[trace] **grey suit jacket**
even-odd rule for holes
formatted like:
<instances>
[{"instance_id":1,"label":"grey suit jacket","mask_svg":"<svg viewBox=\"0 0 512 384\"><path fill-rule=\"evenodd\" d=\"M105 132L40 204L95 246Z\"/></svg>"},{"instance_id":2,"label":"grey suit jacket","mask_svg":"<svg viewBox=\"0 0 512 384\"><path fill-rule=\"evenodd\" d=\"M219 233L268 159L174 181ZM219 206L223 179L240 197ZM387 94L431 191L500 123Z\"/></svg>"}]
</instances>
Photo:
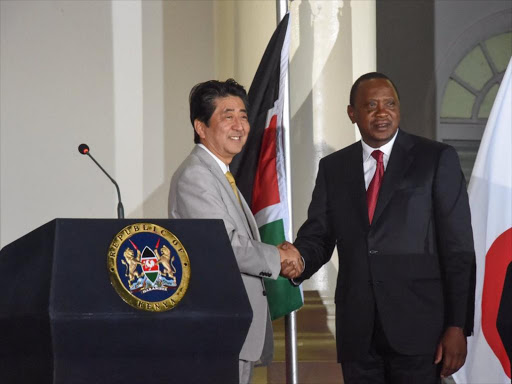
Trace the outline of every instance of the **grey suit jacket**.
<instances>
[{"instance_id":1,"label":"grey suit jacket","mask_svg":"<svg viewBox=\"0 0 512 384\"><path fill-rule=\"evenodd\" d=\"M240 205L228 181L217 163L203 148L196 146L180 166L172 177L169 198L169 218L218 218L223 219L249 299L253 312L253 319L244 344L238 357L243 360L268 362L272 359L273 347L272 327L268 311L268 305L262 277L277 278L280 271L280 261L279 252L276 247L261 243L257 224L243 196L239 193L243 208Z\"/></svg>"}]
</instances>

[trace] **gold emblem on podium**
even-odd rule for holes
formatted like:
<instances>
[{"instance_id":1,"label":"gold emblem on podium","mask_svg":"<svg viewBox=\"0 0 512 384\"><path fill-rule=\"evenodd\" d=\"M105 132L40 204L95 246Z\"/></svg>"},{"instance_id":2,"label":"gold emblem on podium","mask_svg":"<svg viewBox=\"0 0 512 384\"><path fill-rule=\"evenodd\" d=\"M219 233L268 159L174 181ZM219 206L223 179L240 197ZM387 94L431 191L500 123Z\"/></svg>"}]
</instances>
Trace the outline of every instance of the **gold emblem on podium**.
<instances>
[{"instance_id":1,"label":"gold emblem on podium","mask_svg":"<svg viewBox=\"0 0 512 384\"><path fill-rule=\"evenodd\" d=\"M115 236L110 245L107 258L107 266L112 286L125 302L137 309L153 312L161 312L169 310L176 306L183 298L187 290L190 278L190 263L188 255L184 247L174 234L162 227L151 223L136 223L125 227Z\"/></svg>"}]
</instances>

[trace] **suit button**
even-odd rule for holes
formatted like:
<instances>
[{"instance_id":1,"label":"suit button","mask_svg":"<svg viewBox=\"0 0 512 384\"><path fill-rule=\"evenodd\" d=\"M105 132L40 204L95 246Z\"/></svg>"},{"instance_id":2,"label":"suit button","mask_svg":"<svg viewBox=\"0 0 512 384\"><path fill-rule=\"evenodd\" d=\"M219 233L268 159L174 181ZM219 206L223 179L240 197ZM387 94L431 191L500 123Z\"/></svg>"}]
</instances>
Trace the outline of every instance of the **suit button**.
<instances>
[{"instance_id":1,"label":"suit button","mask_svg":"<svg viewBox=\"0 0 512 384\"><path fill-rule=\"evenodd\" d=\"M266 296L267 295L266 291L261 292L263 293L263 296Z\"/></svg>"},{"instance_id":2,"label":"suit button","mask_svg":"<svg viewBox=\"0 0 512 384\"><path fill-rule=\"evenodd\" d=\"M373 254L377 254L379 252L376 250L370 250L369 253L373 255Z\"/></svg>"}]
</instances>

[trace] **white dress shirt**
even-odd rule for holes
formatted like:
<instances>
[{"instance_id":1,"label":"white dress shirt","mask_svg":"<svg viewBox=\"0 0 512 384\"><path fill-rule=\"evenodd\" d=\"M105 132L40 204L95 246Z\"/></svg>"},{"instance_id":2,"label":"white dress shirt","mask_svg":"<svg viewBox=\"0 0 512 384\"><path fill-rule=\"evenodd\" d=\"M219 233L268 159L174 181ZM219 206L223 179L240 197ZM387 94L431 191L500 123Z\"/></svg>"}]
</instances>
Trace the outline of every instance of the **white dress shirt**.
<instances>
[{"instance_id":1,"label":"white dress shirt","mask_svg":"<svg viewBox=\"0 0 512 384\"><path fill-rule=\"evenodd\" d=\"M199 142L198 146L202 148L209 154L213 157L220 167L223 173L226 174L229 170L229 166L227 165L211 152L207 147L200 143Z\"/></svg>"},{"instance_id":2,"label":"white dress shirt","mask_svg":"<svg viewBox=\"0 0 512 384\"><path fill-rule=\"evenodd\" d=\"M380 150L383 154L383 160L384 170L386 170L389 161L390 155L398 132L398 128L396 132L390 141L381 147L377 148L372 148L361 139L363 159L363 166L365 182L365 188L367 189L375 173L377 163L376 159L371 156L372 152L376 150Z\"/></svg>"}]
</instances>

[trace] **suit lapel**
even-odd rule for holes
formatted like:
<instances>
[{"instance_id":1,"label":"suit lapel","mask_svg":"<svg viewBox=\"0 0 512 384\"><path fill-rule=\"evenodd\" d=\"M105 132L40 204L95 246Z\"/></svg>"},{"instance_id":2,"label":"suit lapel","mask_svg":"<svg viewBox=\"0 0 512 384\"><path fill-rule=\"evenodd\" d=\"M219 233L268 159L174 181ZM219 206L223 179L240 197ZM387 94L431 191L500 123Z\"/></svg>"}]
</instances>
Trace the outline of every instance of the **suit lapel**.
<instances>
[{"instance_id":1,"label":"suit lapel","mask_svg":"<svg viewBox=\"0 0 512 384\"><path fill-rule=\"evenodd\" d=\"M412 141L409 135L401 130L398 133L398 134L391 153L390 159L387 166L379 193L377 204L373 219L373 223L376 223L395 192L413 160L413 154L410 150L413 145Z\"/></svg>"},{"instance_id":2,"label":"suit lapel","mask_svg":"<svg viewBox=\"0 0 512 384\"><path fill-rule=\"evenodd\" d=\"M253 239L260 241L261 241L259 233L259 229L256 221L248 204L239 189L239 194L245 217L247 219Z\"/></svg>"},{"instance_id":3,"label":"suit lapel","mask_svg":"<svg viewBox=\"0 0 512 384\"><path fill-rule=\"evenodd\" d=\"M224 189L235 207L239 221L242 222L245 228L248 233L254 235L252 227L249 227L249 223L248 216L244 210L251 212L240 191L239 194L242 204L245 208L242 208L231 187L225 175L219 166L209 153L197 145L193 150L192 153L199 157L200 159L218 180L221 185Z\"/></svg>"},{"instance_id":4,"label":"suit lapel","mask_svg":"<svg viewBox=\"0 0 512 384\"><path fill-rule=\"evenodd\" d=\"M336 189L340 191L344 190L348 190L351 201L351 206L355 208L357 217L363 218L362 222L367 226L369 225L366 197L366 193L362 157L363 159L361 142L359 141L349 148L346 156L340 157L339 161L340 163L336 165L336 169L328 170L328 174L334 174L342 176L340 177L333 178L333 182L337 184Z\"/></svg>"},{"instance_id":5,"label":"suit lapel","mask_svg":"<svg viewBox=\"0 0 512 384\"><path fill-rule=\"evenodd\" d=\"M363 161L363 154L361 142L359 142L357 146L355 146L350 156L351 156L350 162L358 166L348 168L355 173L350 175L351 183L353 186L352 191L352 195L354 199L354 203L357 208L358 212L361 216L365 218L364 222L368 227L369 223L368 212L366 196L366 192L364 176Z\"/></svg>"}]
</instances>

